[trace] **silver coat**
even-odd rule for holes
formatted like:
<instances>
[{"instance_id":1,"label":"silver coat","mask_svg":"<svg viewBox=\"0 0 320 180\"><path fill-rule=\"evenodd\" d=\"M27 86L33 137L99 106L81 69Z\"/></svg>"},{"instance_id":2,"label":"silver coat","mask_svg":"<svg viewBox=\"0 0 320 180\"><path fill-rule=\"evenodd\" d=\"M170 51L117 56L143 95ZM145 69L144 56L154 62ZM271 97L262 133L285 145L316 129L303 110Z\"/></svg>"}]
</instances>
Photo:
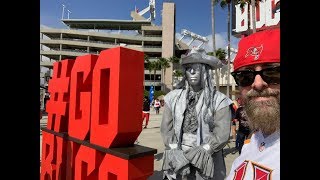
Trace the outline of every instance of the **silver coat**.
<instances>
[{"instance_id":1,"label":"silver coat","mask_svg":"<svg viewBox=\"0 0 320 180\"><path fill-rule=\"evenodd\" d=\"M210 108L212 108L214 114L211 122L206 123L203 119L204 113L203 99L204 94L202 93L197 103L196 108L196 112L198 116L198 125L197 136L196 145L198 146L206 144L210 144L210 151L212 154L214 171L214 175L213 179L218 180L223 180L226 175L226 170L222 150L228 141L230 135L231 125L231 110L229 105L232 104L232 101L222 93L216 90L215 95ZM181 142L180 137L181 137L181 130L184 117L184 113L186 109L187 99L187 91L183 89L176 89L167 94L164 99L165 100L165 104L163 117L161 125L161 133L165 146L167 150L172 148L173 146L178 147ZM196 175L196 179L203 179L198 175ZM166 160L166 157L162 158Z\"/></svg>"}]
</instances>

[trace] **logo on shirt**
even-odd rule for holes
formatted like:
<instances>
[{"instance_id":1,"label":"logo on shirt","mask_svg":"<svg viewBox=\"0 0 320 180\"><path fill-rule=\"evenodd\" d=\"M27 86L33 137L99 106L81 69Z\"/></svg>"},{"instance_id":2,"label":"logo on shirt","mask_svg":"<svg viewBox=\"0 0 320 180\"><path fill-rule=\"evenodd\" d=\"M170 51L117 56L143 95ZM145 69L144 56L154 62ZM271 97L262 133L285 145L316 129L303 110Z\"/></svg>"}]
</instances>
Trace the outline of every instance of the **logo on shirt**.
<instances>
[{"instance_id":1,"label":"logo on shirt","mask_svg":"<svg viewBox=\"0 0 320 180\"><path fill-rule=\"evenodd\" d=\"M248 164L251 163L253 168L247 170L249 171L253 170L253 180L271 180L271 177L272 169L265 167L257 163L250 161L246 160L235 169L234 176L233 180L244 180L245 178L246 173Z\"/></svg>"},{"instance_id":2,"label":"logo on shirt","mask_svg":"<svg viewBox=\"0 0 320 180\"><path fill-rule=\"evenodd\" d=\"M237 166L239 167L235 169L235 174L233 180L243 180L244 178L247 166L248 162L249 163L248 161L244 161L240 166Z\"/></svg>"},{"instance_id":3,"label":"logo on shirt","mask_svg":"<svg viewBox=\"0 0 320 180\"><path fill-rule=\"evenodd\" d=\"M272 169L265 167L254 162L251 162L254 170L254 178L252 179L259 180L257 179L262 180L271 180L271 177Z\"/></svg>"}]
</instances>

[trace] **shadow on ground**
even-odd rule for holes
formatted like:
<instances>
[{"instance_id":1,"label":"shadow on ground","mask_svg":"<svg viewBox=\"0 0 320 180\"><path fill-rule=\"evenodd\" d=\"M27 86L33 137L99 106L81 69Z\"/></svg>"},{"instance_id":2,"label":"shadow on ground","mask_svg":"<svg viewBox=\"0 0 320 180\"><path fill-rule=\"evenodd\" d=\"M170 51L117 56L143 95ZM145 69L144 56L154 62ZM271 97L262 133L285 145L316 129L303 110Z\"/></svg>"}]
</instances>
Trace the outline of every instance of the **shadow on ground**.
<instances>
[{"instance_id":1,"label":"shadow on ground","mask_svg":"<svg viewBox=\"0 0 320 180\"><path fill-rule=\"evenodd\" d=\"M145 129L157 129L161 127L150 127L152 128L148 127L146 128L142 128Z\"/></svg>"},{"instance_id":2,"label":"shadow on ground","mask_svg":"<svg viewBox=\"0 0 320 180\"><path fill-rule=\"evenodd\" d=\"M158 161L160 161L162 159L163 155L163 153L158 153L160 154L157 154L153 157Z\"/></svg>"},{"instance_id":3,"label":"shadow on ground","mask_svg":"<svg viewBox=\"0 0 320 180\"><path fill-rule=\"evenodd\" d=\"M148 180L162 180L163 178L163 172L161 171L154 171L153 175L148 178Z\"/></svg>"},{"instance_id":4,"label":"shadow on ground","mask_svg":"<svg viewBox=\"0 0 320 180\"><path fill-rule=\"evenodd\" d=\"M233 152L235 152L233 153L237 152L237 149L234 147L227 147L229 148L224 148L223 151L223 156L225 157L229 154Z\"/></svg>"}]
</instances>

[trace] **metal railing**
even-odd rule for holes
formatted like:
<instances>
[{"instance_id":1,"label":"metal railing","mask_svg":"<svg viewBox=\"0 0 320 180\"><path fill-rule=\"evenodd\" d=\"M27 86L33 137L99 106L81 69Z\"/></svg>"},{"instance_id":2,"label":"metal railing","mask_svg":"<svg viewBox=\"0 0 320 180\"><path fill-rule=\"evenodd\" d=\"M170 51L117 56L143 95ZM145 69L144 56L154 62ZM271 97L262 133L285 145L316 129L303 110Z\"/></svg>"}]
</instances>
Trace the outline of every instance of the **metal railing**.
<instances>
[{"instance_id":1,"label":"metal railing","mask_svg":"<svg viewBox=\"0 0 320 180\"><path fill-rule=\"evenodd\" d=\"M78 42L93 43L103 44L114 45L120 45L121 42L117 43L112 42L100 41L90 41L81 39L65 38L53 38L49 40L65 40ZM145 45L147 46L142 46L142 48L160 48L163 46L155 46ZM134 47L134 45L141 46L141 44L129 44L126 42L125 44L129 45L133 45ZM45 39L48 40L50 39Z\"/></svg>"},{"instance_id":2,"label":"metal railing","mask_svg":"<svg viewBox=\"0 0 320 180\"><path fill-rule=\"evenodd\" d=\"M141 36L144 37L162 37L162 35L143 35L145 36Z\"/></svg>"},{"instance_id":3,"label":"metal railing","mask_svg":"<svg viewBox=\"0 0 320 180\"><path fill-rule=\"evenodd\" d=\"M96 54L100 54L98 53L96 52L98 51L90 51L88 52L87 50L75 49L64 49L64 48L60 50L60 48L52 48L49 50L56 51L61 51L76 52L85 53Z\"/></svg>"}]
</instances>

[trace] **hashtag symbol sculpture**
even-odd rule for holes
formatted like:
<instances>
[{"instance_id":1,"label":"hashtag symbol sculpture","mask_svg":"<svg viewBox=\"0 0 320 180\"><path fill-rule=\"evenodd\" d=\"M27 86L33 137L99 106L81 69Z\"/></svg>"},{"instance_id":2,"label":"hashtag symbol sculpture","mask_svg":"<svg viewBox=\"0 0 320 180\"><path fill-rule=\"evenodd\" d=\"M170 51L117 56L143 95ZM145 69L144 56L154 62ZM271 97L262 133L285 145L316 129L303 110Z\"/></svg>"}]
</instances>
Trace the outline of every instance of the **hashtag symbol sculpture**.
<instances>
[{"instance_id":1,"label":"hashtag symbol sculpture","mask_svg":"<svg viewBox=\"0 0 320 180\"><path fill-rule=\"evenodd\" d=\"M66 132L68 128L68 115L69 99L70 95L69 88L71 71L75 60L67 59L59 62L55 62L53 69L53 77L49 80L48 91L50 94L50 99L47 103L46 108L48 115L47 129L53 130L57 132Z\"/></svg>"}]
</instances>

